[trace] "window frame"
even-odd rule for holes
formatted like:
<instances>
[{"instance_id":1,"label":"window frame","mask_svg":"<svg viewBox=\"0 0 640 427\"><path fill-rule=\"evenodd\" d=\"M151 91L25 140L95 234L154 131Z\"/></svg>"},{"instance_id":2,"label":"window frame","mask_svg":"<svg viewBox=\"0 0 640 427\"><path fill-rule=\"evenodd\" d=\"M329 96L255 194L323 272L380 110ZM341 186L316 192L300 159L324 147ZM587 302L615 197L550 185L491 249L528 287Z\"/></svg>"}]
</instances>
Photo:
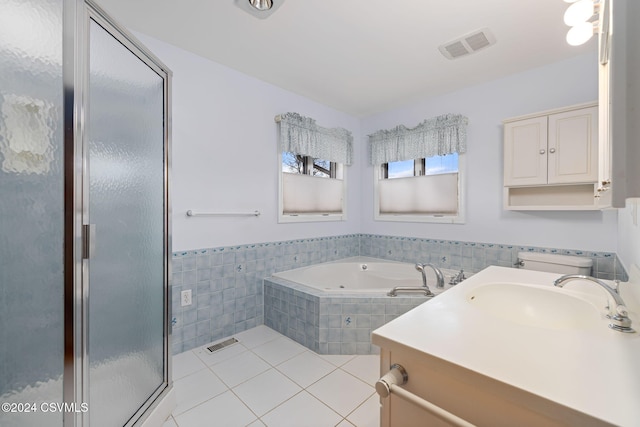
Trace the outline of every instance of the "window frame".
<instances>
[{"instance_id":1,"label":"window frame","mask_svg":"<svg viewBox=\"0 0 640 427\"><path fill-rule=\"evenodd\" d=\"M284 213L284 200L283 178L284 174L289 172L283 171L282 163L283 152L279 147L277 156L278 162L278 223L294 223L317 222L324 222L347 221L347 169L344 164L335 162L330 162L330 176L314 176L313 173L314 164L312 156L303 156L305 157L303 174L310 176L316 179L336 179L342 182L342 213L312 213L290 214ZM340 179L335 176L342 176Z\"/></svg>"},{"instance_id":2,"label":"window frame","mask_svg":"<svg viewBox=\"0 0 640 427\"><path fill-rule=\"evenodd\" d=\"M465 224L465 215L466 211L465 200L465 194L466 186L465 182L466 170L466 153L458 153L458 212L456 215L436 214L380 214L380 189L379 182L384 179L390 179L384 176L386 171L388 175L388 163L373 167L374 194L374 221L408 222L433 223ZM425 176L425 157L418 159L414 159L414 177L421 176Z\"/></svg>"}]
</instances>

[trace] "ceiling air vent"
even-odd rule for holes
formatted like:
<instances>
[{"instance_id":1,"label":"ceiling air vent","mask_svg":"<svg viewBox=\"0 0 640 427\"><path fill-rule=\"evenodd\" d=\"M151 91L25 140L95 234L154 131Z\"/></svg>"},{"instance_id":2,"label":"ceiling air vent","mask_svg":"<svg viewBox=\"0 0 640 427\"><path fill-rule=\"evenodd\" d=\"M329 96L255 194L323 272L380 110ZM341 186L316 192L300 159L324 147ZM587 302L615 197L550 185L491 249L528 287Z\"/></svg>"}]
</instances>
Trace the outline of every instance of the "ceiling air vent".
<instances>
[{"instance_id":1,"label":"ceiling air vent","mask_svg":"<svg viewBox=\"0 0 640 427\"><path fill-rule=\"evenodd\" d=\"M454 59L465 56L497 43L494 36L487 27L482 29L465 35L455 40L453 40L438 47L439 51L448 59Z\"/></svg>"}]
</instances>

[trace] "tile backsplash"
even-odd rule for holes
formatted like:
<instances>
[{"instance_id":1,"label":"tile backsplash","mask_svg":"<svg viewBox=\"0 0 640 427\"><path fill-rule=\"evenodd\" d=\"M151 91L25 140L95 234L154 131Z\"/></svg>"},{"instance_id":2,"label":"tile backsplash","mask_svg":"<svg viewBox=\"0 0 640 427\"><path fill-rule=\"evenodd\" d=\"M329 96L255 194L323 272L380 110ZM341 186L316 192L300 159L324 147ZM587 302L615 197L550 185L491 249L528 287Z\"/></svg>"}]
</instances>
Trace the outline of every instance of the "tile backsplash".
<instances>
[{"instance_id":1,"label":"tile backsplash","mask_svg":"<svg viewBox=\"0 0 640 427\"><path fill-rule=\"evenodd\" d=\"M614 253L581 251L581 250L521 246L366 234L345 235L275 242L260 243L176 252L172 257L172 277L170 285L172 293L172 351L176 354L245 330L264 323L264 296L263 279L276 272L354 256L367 256L407 262L430 262L445 268L477 272L490 265L512 267L517 261L517 253L522 251L555 253L593 258L593 275L603 279L627 280L627 275ZM184 290L192 290L192 305L183 307L180 303L180 293Z\"/></svg>"}]
</instances>

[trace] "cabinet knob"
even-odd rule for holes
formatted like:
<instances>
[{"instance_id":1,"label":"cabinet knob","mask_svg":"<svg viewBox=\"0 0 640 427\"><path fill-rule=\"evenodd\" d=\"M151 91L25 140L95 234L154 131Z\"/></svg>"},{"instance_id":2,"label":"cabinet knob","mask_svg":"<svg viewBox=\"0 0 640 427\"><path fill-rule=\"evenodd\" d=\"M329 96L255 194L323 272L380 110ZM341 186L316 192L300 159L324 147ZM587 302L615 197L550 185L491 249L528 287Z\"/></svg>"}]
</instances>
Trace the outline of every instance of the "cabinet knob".
<instances>
[{"instance_id":1,"label":"cabinet knob","mask_svg":"<svg viewBox=\"0 0 640 427\"><path fill-rule=\"evenodd\" d=\"M550 148L549 152L553 154L554 153L556 152L556 149L554 148Z\"/></svg>"},{"instance_id":2,"label":"cabinet knob","mask_svg":"<svg viewBox=\"0 0 640 427\"><path fill-rule=\"evenodd\" d=\"M544 149L540 149L540 151L539 151L541 155L545 154L545 150Z\"/></svg>"}]
</instances>

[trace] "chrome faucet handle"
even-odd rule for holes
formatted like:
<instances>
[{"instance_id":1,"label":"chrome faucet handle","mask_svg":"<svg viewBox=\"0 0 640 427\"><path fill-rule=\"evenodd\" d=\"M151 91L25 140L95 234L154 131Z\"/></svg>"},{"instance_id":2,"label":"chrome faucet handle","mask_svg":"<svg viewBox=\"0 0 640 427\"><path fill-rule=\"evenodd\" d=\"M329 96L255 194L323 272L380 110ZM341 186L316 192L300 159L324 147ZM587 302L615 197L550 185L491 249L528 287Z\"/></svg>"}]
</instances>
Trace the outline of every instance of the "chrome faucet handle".
<instances>
[{"instance_id":1,"label":"chrome faucet handle","mask_svg":"<svg viewBox=\"0 0 640 427\"><path fill-rule=\"evenodd\" d=\"M464 273L465 272L461 269L456 275L452 276L451 277L449 283L450 285L454 285L458 284L467 278L465 277Z\"/></svg>"}]
</instances>

